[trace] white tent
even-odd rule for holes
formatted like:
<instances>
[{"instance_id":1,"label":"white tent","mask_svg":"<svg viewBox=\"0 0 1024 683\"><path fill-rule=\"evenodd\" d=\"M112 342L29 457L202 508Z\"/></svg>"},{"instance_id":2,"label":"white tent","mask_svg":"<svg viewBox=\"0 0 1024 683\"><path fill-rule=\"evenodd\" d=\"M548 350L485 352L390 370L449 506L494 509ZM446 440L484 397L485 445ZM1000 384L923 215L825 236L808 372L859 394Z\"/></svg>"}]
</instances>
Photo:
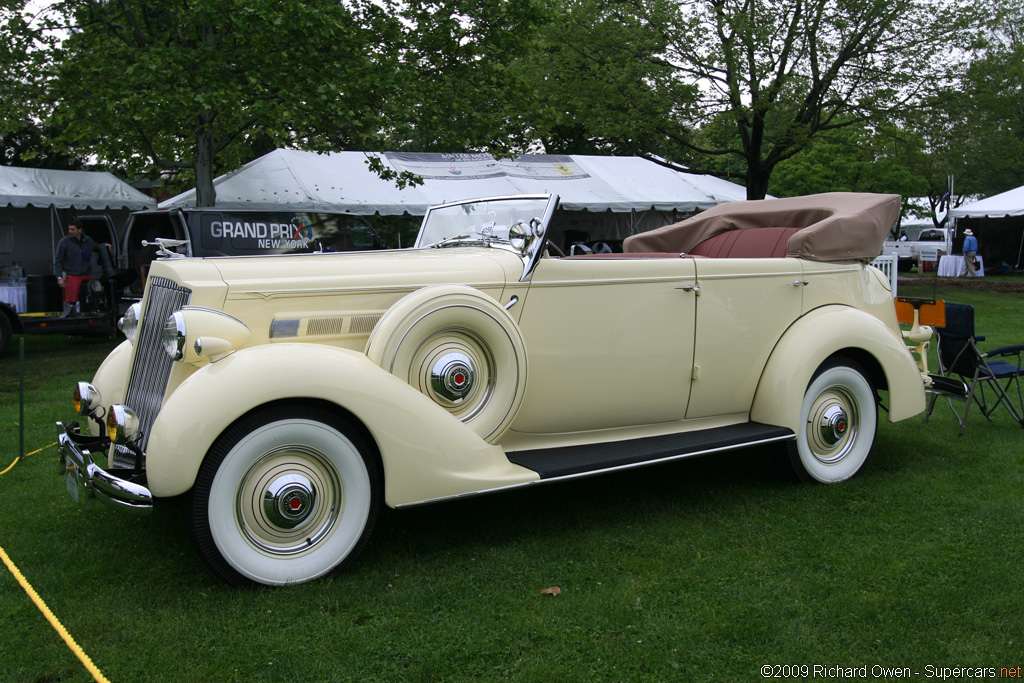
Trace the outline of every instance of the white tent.
<instances>
[{"instance_id":1,"label":"white tent","mask_svg":"<svg viewBox=\"0 0 1024 683\"><path fill-rule=\"evenodd\" d=\"M672 210L691 213L727 201L745 198L745 188L716 178L679 172L639 157L607 157L572 155L526 155L506 160L482 153L452 154L341 152L323 153L279 149L214 180L217 206L224 208L287 208L306 211L344 211L368 215L423 215L429 205L467 198L529 193L558 193L563 209L624 212L651 210ZM399 188L394 181L383 179L368 166L372 158L394 173L410 172L424 179L421 185ZM161 208L195 206L194 189L160 203Z\"/></svg>"},{"instance_id":2,"label":"white tent","mask_svg":"<svg viewBox=\"0 0 1024 683\"><path fill-rule=\"evenodd\" d=\"M9 206L15 208L37 207L48 208L90 210L118 209L137 210L156 207L154 200L107 172L73 171L11 167L0 167L0 207Z\"/></svg>"},{"instance_id":3,"label":"white tent","mask_svg":"<svg viewBox=\"0 0 1024 683\"><path fill-rule=\"evenodd\" d=\"M340 211L366 215L423 215L429 206L462 199L532 193L558 193L561 207L551 233L580 235L583 240L619 240L630 234L669 223L724 202L745 199L745 188L714 177L681 172L639 157L612 157L573 155L525 155L512 159L496 159L487 153L461 153L457 154L341 152L323 153L279 149L214 180L218 208L288 209L299 211ZM410 173L422 179L422 184L400 188L371 169L371 159L393 174ZM160 203L161 208L195 206L194 189Z\"/></svg>"},{"instance_id":4,"label":"white tent","mask_svg":"<svg viewBox=\"0 0 1024 683\"><path fill-rule=\"evenodd\" d=\"M98 214L109 217L115 236L120 236L130 211L156 207L154 200L107 172L71 171L0 166L0 265L20 264L27 274L47 274L51 272L54 246L66 230L67 221L72 217Z\"/></svg>"},{"instance_id":5,"label":"white tent","mask_svg":"<svg viewBox=\"0 0 1024 683\"><path fill-rule=\"evenodd\" d=\"M1011 216L1024 216L1024 185L1000 194L968 204L963 205L957 208L950 209L949 215L956 218L999 218Z\"/></svg>"},{"instance_id":6,"label":"white tent","mask_svg":"<svg viewBox=\"0 0 1024 683\"><path fill-rule=\"evenodd\" d=\"M958 219L968 219L968 226L973 218L975 229L982 228L987 234L979 233L982 251L991 250L989 254L997 256L1000 260L1013 264L1013 255L1009 243L1016 230L1024 226L1024 185L994 196L949 210L949 215ZM1022 230L1021 239L1017 248L1015 268L1020 270L1024 256L1024 230Z\"/></svg>"}]
</instances>

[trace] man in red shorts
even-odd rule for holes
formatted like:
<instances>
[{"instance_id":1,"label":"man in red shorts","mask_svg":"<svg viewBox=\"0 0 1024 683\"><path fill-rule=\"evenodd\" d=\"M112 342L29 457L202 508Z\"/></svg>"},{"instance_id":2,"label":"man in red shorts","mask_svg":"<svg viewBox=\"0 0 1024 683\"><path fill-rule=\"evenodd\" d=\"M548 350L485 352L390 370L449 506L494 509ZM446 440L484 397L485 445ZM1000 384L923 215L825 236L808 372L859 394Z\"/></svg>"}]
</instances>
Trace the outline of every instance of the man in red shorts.
<instances>
[{"instance_id":1,"label":"man in red shorts","mask_svg":"<svg viewBox=\"0 0 1024 683\"><path fill-rule=\"evenodd\" d=\"M73 218L68 225L68 234L58 243L54 260L54 272L57 276L58 285L64 290L64 309L62 315L67 315L80 309L79 305L83 283L92 279L92 255L99 254L101 264L109 264L109 259L100 249L109 249L109 245L101 245L84 233L82 221Z\"/></svg>"}]
</instances>

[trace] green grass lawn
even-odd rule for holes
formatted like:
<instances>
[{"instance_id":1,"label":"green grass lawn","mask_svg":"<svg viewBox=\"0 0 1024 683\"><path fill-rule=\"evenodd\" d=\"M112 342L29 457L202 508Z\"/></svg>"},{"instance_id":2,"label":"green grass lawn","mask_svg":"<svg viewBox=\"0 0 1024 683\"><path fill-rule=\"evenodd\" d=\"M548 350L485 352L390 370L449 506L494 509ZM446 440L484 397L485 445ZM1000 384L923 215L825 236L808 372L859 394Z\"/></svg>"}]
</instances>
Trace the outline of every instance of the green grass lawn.
<instances>
[{"instance_id":1,"label":"green grass lawn","mask_svg":"<svg viewBox=\"0 0 1024 683\"><path fill-rule=\"evenodd\" d=\"M963 438L945 404L925 423L923 415L899 424L881 423L874 452L858 478L836 486L796 484L780 473L770 451L748 451L504 494L384 514L368 549L349 573L287 589L236 590L223 584L206 569L189 544L183 498L164 502L150 517L131 519L101 507L85 510L67 496L52 447L29 457L0 478L0 545L110 681L760 681L764 665L820 667L867 667L867 674L905 667L918 679L937 678L945 667L1016 667L1024 664L1024 504L1024 430L1001 411L991 423L975 412ZM26 448L32 451L54 443L53 421L72 418L69 394L75 380L87 379L114 342L76 338L26 337ZM0 681L53 682L88 681L90 676L5 568L0 567ZM939 289L938 297L974 305L987 348L1024 341L1024 296ZM0 363L0 471L18 451L18 344L17 339ZM900 294L931 297L933 284L901 285ZM562 590L555 598L540 592L554 585Z\"/></svg>"}]
</instances>

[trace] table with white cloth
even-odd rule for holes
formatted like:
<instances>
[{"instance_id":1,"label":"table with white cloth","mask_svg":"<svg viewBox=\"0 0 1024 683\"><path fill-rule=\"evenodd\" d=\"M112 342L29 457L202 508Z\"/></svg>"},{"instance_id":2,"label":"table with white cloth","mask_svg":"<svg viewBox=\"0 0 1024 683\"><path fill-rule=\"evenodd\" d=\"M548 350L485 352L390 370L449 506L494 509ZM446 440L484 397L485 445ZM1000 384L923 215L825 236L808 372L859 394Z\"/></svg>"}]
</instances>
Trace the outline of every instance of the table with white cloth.
<instances>
[{"instance_id":1,"label":"table with white cloth","mask_svg":"<svg viewBox=\"0 0 1024 683\"><path fill-rule=\"evenodd\" d=\"M945 255L940 257L938 269L938 275L941 277L959 277L964 271L964 257L961 255ZM983 258L980 255L976 255L976 274L979 278L984 276Z\"/></svg>"},{"instance_id":2,"label":"table with white cloth","mask_svg":"<svg viewBox=\"0 0 1024 683\"><path fill-rule=\"evenodd\" d=\"M14 308L16 312L21 313L27 312L27 289L25 283L4 282L0 282L0 301L8 304Z\"/></svg>"}]
</instances>

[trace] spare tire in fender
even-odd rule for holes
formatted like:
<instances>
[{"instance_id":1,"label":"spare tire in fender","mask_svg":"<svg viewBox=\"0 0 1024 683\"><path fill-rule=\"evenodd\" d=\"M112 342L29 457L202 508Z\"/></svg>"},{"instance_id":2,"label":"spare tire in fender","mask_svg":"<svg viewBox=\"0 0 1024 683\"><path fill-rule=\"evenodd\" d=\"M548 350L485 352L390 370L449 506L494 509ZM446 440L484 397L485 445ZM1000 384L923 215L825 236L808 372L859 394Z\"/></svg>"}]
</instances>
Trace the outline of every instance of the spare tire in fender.
<instances>
[{"instance_id":1,"label":"spare tire in fender","mask_svg":"<svg viewBox=\"0 0 1024 683\"><path fill-rule=\"evenodd\" d=\"M501 437L516 415L526 389L527 367L525 344L515 321L494 299L467 285L444 284L429 286L411 293L393 305L378 322L367 344L366 355L373 362L418 390L471 428L484 440L495 442Z\"/></svg>"}]
</instances>

